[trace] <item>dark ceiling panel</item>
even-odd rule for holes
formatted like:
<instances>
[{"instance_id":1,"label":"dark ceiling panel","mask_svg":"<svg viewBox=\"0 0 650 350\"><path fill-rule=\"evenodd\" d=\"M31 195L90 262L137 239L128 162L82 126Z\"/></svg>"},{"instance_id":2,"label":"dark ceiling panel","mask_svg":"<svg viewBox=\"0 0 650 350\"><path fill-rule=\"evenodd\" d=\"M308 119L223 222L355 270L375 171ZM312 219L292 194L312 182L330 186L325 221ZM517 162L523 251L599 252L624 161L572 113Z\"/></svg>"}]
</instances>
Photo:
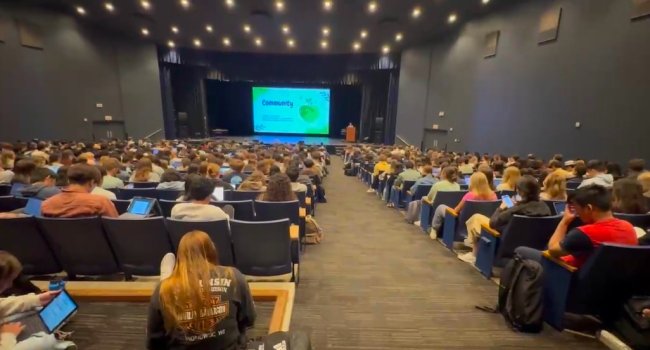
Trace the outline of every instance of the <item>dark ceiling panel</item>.
<instances>
[{"instance_id":1,"label":"dark ceiling panel","mask_svg":"<svg viewBox=\"0 0 650 350\"><path fill-rule=\"evenodd\" d=\"M421 43L449 32L467 20L516 2L518 0L490 0L486 6L479 0L375 0L378 6L376 12L371 14L367 11L369 0L331 0L334 5L331 12L323 11L323 0L282 0L285 10L279 13L275 6L275 0L234 0L235 8L227 8L225 0L189 0L191 4L188 10L182 7L179 0L149 0L152 6L148 11L141 9L140 0L111 0L116 11L109 13L104 7L104 1L98 0L24 0L20 3L67 9L68 12L76 15L74 6L81 5L87 10L83 20L104 28L165 45L171 39L178 46L192 47L194 38L200 39L203 48L214 50L225 50L241 52L290 53L343 53L352 52L353 41L361 42L361 52L379 52L384 45L390 45L392 51L398 51L407 46ZM447 17L452 12L458 15L458 22L452 26L447 23ZM410 17L415 6L421 7L421 16L417 19ZM285 23L291 27L290 35L284 35L281 28ZM330 28L330 37L324 37L322 33L323 25ZM231 47L226 49L222 43L224 36L230 39ZM252 31L249 35L243 31L243 24L251 25ZM140 32L144 26L150 33L148 38L143 38ZM259 36L264 44L260 47L256 47L253 40ZM368 37L362 40L359 35L362 29L368 30ZM403 41L395 42L396 33L403 33ZM171 31L172 24L179 27L179 33L174 35ZM286 44L289 39L294 39L295 47L291 48ZM328 40L327 50L321 47L321 40ZM209 23L213 28L213 33L208 33L205 28Z\"/></svg>"}]
</instances>

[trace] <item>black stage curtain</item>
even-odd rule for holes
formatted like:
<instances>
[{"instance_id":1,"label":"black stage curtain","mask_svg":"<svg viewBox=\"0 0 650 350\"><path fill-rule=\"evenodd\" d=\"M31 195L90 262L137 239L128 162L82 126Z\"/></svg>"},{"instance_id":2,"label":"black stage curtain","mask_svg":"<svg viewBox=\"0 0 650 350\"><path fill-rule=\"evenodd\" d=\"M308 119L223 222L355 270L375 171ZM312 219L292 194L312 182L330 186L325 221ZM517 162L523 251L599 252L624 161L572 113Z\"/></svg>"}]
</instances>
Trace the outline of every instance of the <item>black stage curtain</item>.
<instances>
[{"instance_id":1,"label":"black stage curtain","mask_svg":"<svg viewBox=\"0 0 650 350\"><path fill-rule=\"evenodd\" d=\"M163 92L170 92L173 106L169 106L169 94L163 93L164 115L166 124L177 125L176 129L166 129L168 138L183 137L182 128L188 128L188 136L208 136L208 113L206 105L206 80L253 83L259 85L270 84L285 85L299 84L315 86L334 85L347 85L361 87L361 92L360 139L376 143L394 143L399 66L399 54L384 56L368 54L314 55L288 55L241 53L227 53L186 49L170 50L165 47L159 47L158 51ZM187 121L179 120L179 112L187 113ZM253 123L242 119L241 123Z\"/></svg>"}]
</instances>

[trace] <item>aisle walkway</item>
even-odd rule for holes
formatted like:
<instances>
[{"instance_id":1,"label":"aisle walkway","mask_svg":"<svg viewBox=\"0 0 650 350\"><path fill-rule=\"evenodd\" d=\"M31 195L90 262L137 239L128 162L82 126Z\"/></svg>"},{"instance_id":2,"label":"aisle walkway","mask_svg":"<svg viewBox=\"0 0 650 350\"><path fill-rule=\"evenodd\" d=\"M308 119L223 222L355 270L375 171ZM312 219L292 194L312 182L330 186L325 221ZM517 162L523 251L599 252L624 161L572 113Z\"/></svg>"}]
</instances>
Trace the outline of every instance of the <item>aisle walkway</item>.
<instances>
[{"instance_id":1,"label":"aisle walkway","mask_svg":"<svg viewBox=\"0 0 650 350\"><path fill-rule=\"evenodd\" d=\"M396 210L387 208L355 178L343 176L340 158L334 158L330 175L325 181L328 203L318 206L316 219L325 228L325 240L320 246L309 246L302 263L302 281L298 287L291 328L310 331L315 349L495 349L500 348L523 349L603 349L596 341L568 334L561 334L548 329L541 335L525 335L514 333L507 328L500 316L484 313L474 309L475 304L488 305L495 303L497 286L486 280L470 266L461 262L439 244L432 241L415 226L407 224Z\"/></svg>"}]
</instances>

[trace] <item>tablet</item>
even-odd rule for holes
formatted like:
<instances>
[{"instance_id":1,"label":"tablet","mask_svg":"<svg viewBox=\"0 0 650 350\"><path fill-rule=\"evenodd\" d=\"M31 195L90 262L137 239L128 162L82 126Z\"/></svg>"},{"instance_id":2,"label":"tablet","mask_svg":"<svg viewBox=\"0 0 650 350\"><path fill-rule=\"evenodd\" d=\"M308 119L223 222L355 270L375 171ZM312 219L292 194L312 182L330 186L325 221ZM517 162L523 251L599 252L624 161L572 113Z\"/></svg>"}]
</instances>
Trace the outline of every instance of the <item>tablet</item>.
<instances>
[{"instance_id":1,"label":"tablet","mask_svg":"<svg viewBox=\"0 0 650 350\"><path fill-rule=\"evenodd\" d=\"M501 198L503 202L508 208L512 208L514 205L514 204L510 196L508 195L502 195L502 198Z\"/></svg>"},{"instance_id":2,"label":"tablet","mask_svg":"<svg viewBox=\"0 0 650 350\"><path fill-rule=\"evenodd\" d=\"M152 209L156 199L140 197L134 197L131 202L127 210L128 215L129 214L143 216L149 215Z\"/></svg>"}]
</instances>

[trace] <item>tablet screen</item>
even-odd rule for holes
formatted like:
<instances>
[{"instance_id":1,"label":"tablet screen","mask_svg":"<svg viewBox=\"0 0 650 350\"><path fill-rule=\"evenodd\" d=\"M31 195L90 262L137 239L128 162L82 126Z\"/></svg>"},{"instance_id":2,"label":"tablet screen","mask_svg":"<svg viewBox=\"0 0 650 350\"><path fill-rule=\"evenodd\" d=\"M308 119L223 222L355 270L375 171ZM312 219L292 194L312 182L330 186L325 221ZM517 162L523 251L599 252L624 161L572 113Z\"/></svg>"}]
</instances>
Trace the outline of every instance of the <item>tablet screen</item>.
<instances>
[{"instance_id":1,"label":"tablet screen","mask_svg":"<svg viewBox=\"0 0 650 350\"><path fill-rule=\"evenodd\" d=\"M147 215L149 210L150 202L149 200L141 199L133 199L133 201L130 207L129 213L131 214L140 215Z\"/></svg>"},{"instance_id":2,"label":"tablet screen","mask_svg":"<svg viewBox=\"0 0 650 350\"><path fill-rule=\"evenodd\" d=\"M41 310L39 314L44 324L50 333L54 332L77 308L77 304L73 301L67 292L63 291L46 306Z\"/></svg>"},{"instance_id":3,"label":"tablet screen","mask_svg":"<svg viewBox=\"0 0 650 350\"><path fill-rule=\"evenodd\" d=\"M508 195L503 195L502 198L503 203L509 208L511 208L515 205L514 204L510 196Z\"/></svg>"}]
</instances>

